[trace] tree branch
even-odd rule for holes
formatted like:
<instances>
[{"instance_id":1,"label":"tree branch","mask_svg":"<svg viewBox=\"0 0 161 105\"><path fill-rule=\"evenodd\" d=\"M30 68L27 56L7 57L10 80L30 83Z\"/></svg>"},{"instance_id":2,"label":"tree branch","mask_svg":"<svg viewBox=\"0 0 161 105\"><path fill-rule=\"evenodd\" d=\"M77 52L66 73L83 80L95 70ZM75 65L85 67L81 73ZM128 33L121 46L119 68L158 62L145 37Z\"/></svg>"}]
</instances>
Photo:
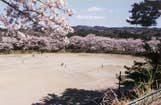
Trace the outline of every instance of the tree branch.
<instances>
[{"instance_id":1,"label":"tree branch","mask_svg":"<svg viewBox=\"0 0 161 105\"><path fill-rule=\"evenodd\" d=\"M30 16L26 14L22 11L18 9L7 1L5 0L0 0L3 2L17 11L21 14L29 18L34 24L39 24L34 20L30 17Z\"/></svg>"}]
</instances>

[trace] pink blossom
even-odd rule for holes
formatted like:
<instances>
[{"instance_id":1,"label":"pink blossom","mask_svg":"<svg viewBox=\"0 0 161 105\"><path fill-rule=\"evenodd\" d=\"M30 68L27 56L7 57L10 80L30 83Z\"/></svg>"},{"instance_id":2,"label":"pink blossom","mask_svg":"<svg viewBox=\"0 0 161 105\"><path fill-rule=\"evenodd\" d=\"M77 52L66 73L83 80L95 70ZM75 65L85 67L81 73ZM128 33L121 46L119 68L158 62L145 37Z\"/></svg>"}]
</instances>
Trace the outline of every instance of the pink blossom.
<instances>
[{"instance_id":1,"label":"pink blossom","mask_svg":"<svg viewBox=\"0 0 161 105\"><path fill-rule=\"evenodd\" d=\"M120 52L129 53L140 53L145 51L144 46L143 48L144 44L143 40L139 39L130 39L132 38L126 39L119 39L104 37L96 36L92 34L87 35L86 37L74 36L70 38L70 42L69 47L70 48L77 50L89 51L93 52L97 51L104 52L117 52L122 53ZM157 41L151 40L152 41L147 42L151 45L155 47L156 47L159 42L157 39Z\"/></svg>"}]
</instances>

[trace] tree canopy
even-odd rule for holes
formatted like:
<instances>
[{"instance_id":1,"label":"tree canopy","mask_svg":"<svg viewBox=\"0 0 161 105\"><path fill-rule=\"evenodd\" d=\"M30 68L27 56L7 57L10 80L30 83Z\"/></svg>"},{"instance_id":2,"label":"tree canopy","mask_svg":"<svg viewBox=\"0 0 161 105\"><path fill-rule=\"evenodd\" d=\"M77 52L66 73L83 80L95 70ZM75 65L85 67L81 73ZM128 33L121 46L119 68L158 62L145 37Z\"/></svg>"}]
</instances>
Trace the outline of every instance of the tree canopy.
<instances>
[{"instance_id":1,"label":"tree canopy","mask_svg":"<svg viewBox=\"0 0 161 105\"><path fill-rule=\"evenodd\" d=\"M132 6L132 10L128 11L131 13L131 17L130 15L129 19L127 19L127 22L133 25L140 25L146 27L150 26L154 26L157 25L156 19L158 19L161 15L161 0L144 0L144 2L136 3L135 2Z\"/></svg>"},{"instance_id":2,"label":"tree canopy","mask_svg":"<svg viewBox=\"0 0 161 105\"><path fill-rule=\"evenodd\" d=\"M66 20L65 16L61 14L67 14L67 16L71 16L74 13L72 9L68 9L66 0L1 0L0 2L3 2L5 6L4 10L0 14L0 23L6 28L10 30L14 30L25 29L32 28L30 29L38 28L42 30L51 30L57 33L66 34L69 32L72 32L72 29L69 24Z\"/></svg>"}]
</instances>

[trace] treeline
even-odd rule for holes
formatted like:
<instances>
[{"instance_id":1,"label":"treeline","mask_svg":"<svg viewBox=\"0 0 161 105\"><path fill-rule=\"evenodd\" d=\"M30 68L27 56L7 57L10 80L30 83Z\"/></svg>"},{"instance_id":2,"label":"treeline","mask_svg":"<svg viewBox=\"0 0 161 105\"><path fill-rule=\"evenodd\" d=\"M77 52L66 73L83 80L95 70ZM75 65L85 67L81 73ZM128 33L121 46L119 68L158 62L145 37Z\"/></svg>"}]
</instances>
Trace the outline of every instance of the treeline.
<instances>
[{"instance_id":1,"label":"treeline","mask_svg":"<svg viewBox=\"0 0 161 105\"><path fill-rule=\"evenodd\" d=\"M91 33L96 35L97 36L109 37L114 38L132 38L136 39L149 40L153 38L151 37L161 37L161 28L137 28L131 27L115 28L110 28L98 26L91 27L87 26L76 26L74 27L73 27L75 31L76 32L68 34L68 37L75 36L80 36L84 37Z\"/></svg>"},{"instance_id":2,"label":"treeline","mask_svg":"<svg viewBox=\"0 0 161 105\"><path fill-rule=\"evenodd\" d=\"M118 39L122 38L129 39L127 38L139 39L146 40L150 40L154 37L159 38L161 37L161 28L139 28L131 27L127 27L117 28L119 27L111 28L99 26L93 26L95 27L87 26L75 26L73 27L74 29L74 33L70 33L66 36L70 37L75 36L79 36L84 37L90 34L95 34L96 36L100 36L114 38ZM46 33L38 31L32 30L21 30L21 32L22 32L29 35L40 36L49 36L47 35L46 34ZM3 36L11 36L7 34L11 34L9 33L5 33L8 31L5 29L0 29L0 35Z\"/></svg>"},{"instance_id":3,"label":"treeline","mask_svg":"<svg viewBox=\"0 0 161 105\"><path fill-rule=\"evenodd\" d=\"M30 50L34 51L47 52L59 51L63 49L67 51L74 52L93 52L114 53L118 53L131 54L135 55L137 54L142 55L145 51L144 47L143 47L145 43L149 43L152 47L155 47L159 42L160 44L161 34L161 29L157 28L147 28L149 29L143 28L127 28L129 27L121 28L110 28L95 26L97 27L80 26L74 27L75 29L75 33L69 34L67 39L65 36L61 36L56 34L51 35L51 36L46 33L38 31L30 30L20 30L20 32L16 33L9 33L4 29L0 31L0 52L9 52L18 50L22 51L26 51ZM88 34L90 33L95 33L93 34Z\"/></svg>"}]
</instances>

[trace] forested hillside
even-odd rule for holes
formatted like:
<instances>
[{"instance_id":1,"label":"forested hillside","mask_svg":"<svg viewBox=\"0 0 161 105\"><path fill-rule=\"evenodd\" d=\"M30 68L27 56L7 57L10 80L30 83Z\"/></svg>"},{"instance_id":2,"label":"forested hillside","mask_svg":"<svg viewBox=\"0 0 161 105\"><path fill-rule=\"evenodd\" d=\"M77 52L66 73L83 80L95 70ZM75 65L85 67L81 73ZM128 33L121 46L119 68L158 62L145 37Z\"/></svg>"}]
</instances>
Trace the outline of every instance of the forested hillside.
<instances>
[{"instance_id":1,"label":"forested hillside","mask_svg":"<svg viewBox=\"0 0 161 105\"><path fill-rule=\"evenodd\" d=\"M96 35L97 36L111 37L114 38L133 38L137 39L137 38L149 40L153 37L161 37L161 28L148 28L126 27L119 28L119 27L112 28L97 26L92 27L88 26L75 26L73 27L75 31L76 32L68 34L68 37L73 36L85 36L91 33Z\"/></svg>"}]
</instances>

